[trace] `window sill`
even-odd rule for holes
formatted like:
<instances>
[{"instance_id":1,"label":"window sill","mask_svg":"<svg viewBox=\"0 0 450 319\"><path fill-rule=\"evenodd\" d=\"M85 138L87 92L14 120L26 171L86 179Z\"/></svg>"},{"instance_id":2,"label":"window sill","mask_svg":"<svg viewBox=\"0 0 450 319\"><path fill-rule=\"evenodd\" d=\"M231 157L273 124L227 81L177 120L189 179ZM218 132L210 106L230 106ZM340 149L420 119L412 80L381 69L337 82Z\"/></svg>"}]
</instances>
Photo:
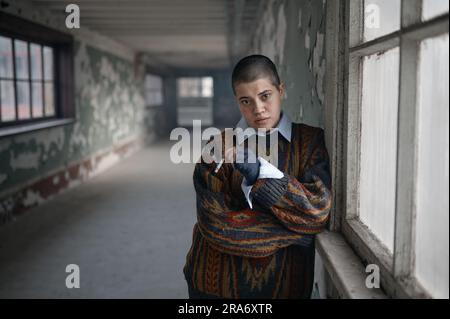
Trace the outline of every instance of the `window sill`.
<instances>
[{"instance_id":1,"label":"window sill","mask_svg":"<svg viewBox=\"0 0 450 319\"><path fill-rule=\"evenodd\" d=\"M322 259L325 268L329 275L334 286L342 298L355 299L386 299L387 297L381 289L371 289L366 287L365 283L368 273L365 272L365 268L361 261L346 242L344 238L341 234L334 232L326 231L316 236L316 248Z\"/></svg>"},{"instance_id":2,"label":"window sill","mask_svg":"<svg viewBox=\"0 0 450 319\"><path fill-rule=\"evenodd\" d=\"M28 124L20 126L1 128L0 131L0 138L17 135L45 129L66 125L74 123L76 119L57 119L55 120L51 120L43 122Z\"/></svg>"}]
</instances>

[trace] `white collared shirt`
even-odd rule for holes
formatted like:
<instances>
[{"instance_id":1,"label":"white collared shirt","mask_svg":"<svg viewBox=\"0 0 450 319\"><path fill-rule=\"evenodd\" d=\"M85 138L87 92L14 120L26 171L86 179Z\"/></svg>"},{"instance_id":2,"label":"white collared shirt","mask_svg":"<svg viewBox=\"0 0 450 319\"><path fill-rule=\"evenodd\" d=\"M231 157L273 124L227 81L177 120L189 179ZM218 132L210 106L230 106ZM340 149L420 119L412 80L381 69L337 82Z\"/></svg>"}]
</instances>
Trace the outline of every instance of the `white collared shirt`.
<instances>
[{"instance_id":1,"label":"white collared shirt","mask_svg":"<svg viewBox=\"0 0 450 319\"><path fill-rule=\"evenodd\" d=\"M257 157L260 162L260 171L258 179L272 178L281 179L285 174L276 167L263 158L261 157ZM292 128L292 122L288 115L282 112L281 118L278 125L274 130L279 132L288 142L291 142ZM241 188L246 198L251 209L252 207L252 203L251 192L253 185L248 185L246 179L244 178L241 185ZM245 130L249 127L245 119L243 116L236 126L238 128ZM248 136L243 135L239 136L238 134L238 144L242 144Z\"/></svg>"}]
</instances>

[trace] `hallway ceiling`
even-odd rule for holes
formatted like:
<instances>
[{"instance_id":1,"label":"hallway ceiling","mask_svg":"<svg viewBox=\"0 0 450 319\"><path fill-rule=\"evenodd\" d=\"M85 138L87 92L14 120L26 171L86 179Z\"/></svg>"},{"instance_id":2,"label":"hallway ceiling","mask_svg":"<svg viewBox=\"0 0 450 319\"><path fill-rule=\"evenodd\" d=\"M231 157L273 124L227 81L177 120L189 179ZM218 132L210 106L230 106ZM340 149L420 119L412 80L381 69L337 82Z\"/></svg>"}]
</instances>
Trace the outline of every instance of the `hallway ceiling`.
<instances>
[{"instance_id":1,"label":"hallway ceiling","mask_svg":"<svg viewBox=\"0 0 450 319\"><path fill-rule=\"evenodd\" d=\"M231 62L246 52L250 42L250 36L255 30L255 20L261 12L264 1L255 0L107 0L78 0L74 2L80 6L80 21L81 27L86 26L90 29L113 38L138 52L145 52L152 59L160 64L170 67L192 69L192 68L219 69L229 67ZM32 0L33 5L50 10L56 14L64 13L65 6L70 3L75 3L71 0Z\"/></svg>"}]
</instances>

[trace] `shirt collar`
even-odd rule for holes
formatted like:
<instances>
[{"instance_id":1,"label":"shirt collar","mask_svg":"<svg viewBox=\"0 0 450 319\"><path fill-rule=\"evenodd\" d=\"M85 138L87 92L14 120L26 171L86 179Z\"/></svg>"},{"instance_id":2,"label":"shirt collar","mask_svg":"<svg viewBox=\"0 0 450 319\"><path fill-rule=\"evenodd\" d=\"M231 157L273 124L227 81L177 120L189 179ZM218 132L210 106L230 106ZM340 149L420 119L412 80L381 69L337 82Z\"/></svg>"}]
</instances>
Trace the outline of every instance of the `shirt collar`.
<instances>
[{"instance_id":1,"label":"shirt collar","mask_svg":"<svg viewBox=\"0 0 450 319\"><path fill-rule=\"evenodd\" d=\"M278 130L281 135L289 142L291 142L292 126L292 121L288 115L283 112L280 119L279 123L275 129ZM244 117L243 116L236 126L236 128L241 128L239 129L245 130L249 127ZM240 144L244 141L240 140L242 141L238 141L239 145ZM247 137L249 136L244 136Z\"/></svg>"}]
</instances>

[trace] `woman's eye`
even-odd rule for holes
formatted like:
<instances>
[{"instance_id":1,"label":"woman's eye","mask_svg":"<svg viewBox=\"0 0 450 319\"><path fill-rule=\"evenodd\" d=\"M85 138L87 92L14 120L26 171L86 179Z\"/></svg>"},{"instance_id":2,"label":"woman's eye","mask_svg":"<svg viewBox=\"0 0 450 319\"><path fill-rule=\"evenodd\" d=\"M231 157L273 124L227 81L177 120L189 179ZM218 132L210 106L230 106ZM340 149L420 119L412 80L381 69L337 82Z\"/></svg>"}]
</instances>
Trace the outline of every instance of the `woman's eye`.
<instances>
[{"instance_id":1,"label":"woman's eye","mask_svg":"<svg viewBox=\"0 0 450 319\"><path fill-rule=\"evenodd\" d=\"M265 94L262 96L263 100L267 100L270 96L270 94Z\"/></svg>"},{"instance_id":2,"label":"woman's eye","mask_svg":"<svg viewBox=\"0 0 450 319\"><path fill-rule=\"evenodd\" d=\"M240 102L244 105L248 105L249 103L249 101L247 100L243 100Z\"/></svg>"}]
</instances>

